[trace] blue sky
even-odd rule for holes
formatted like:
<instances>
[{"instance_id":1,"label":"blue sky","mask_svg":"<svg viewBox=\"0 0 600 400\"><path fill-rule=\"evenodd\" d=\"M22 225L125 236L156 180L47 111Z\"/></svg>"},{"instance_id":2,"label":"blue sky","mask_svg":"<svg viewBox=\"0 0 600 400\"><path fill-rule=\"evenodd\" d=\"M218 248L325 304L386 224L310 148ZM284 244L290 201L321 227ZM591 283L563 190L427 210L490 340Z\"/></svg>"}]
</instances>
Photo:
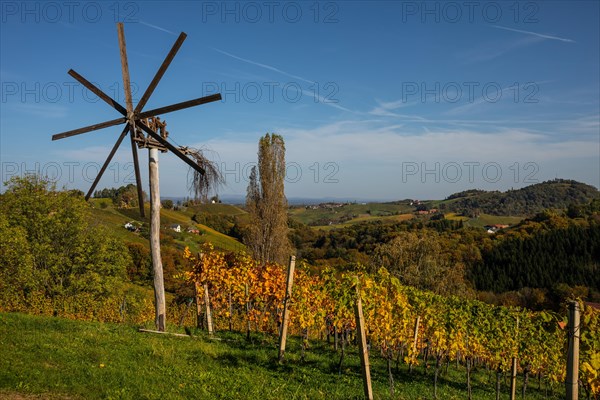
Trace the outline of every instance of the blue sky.
<instances>
[{"instance_id":1,"label":"blue sky","mask_svg":"<svg viewBox=\"0 0 600 400\"><path fill-rule=\"evenodd\" d=\"M556 178L574 179L600 187L600 56L599 1L491 2L350 1L346 2L281 1L271 2L29 2L1 1L0 72L1 85L0 152L3 179L37 169L57 179L59 185L86 191L121 130L119 126L53 142L50 135L120 116L66 74L71 67L124 104L117 37L116 21L124 21L134 101L139 99L181 30L189 35L146 107L153 108L221 91L224 100L165 115L172 143L203 148L219 165L227 181L220 194L245 194L249 169L256 160L258 139L267 132L280 133L286 141L288 169L286 192L289 197L331 197L386 200L409 198L442 198L457 191L473 188L504 190ZM171 154L161 155L161 195L187 196L187 166ZM125 140L98 188L118 186L132 181L131 151ZM147 150L140 151L143 182L147 182Z\"/></svg>"}]
</instances>

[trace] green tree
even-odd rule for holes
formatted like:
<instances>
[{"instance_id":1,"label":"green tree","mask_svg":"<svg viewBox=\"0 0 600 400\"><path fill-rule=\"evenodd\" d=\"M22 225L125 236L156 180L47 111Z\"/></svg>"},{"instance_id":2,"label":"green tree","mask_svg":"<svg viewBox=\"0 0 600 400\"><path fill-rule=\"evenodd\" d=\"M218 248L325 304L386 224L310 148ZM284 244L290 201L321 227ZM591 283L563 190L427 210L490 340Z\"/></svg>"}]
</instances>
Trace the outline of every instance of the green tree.
<instances>
[{"instance_id":1,"label":"green tree","mask_svg":"<svg viewBox=\"0 0 600 400\"><path fill-rule=\"evenodd\" d=\"M22 177L14 177L7 183L8 189L2 196L0 204L2 244L0 251L0 277L12 283L17 290L34 290L40 292L51 298L57 295L73 295L84 292L100 295L107 294L116 280L124 278L126 266L130 261L126 247L98 226L94 226L90 221L88 204L75 191L57 191L55 186L49 180L33 175Z\"/></svg>"},{"instance_id":2,"label":"green tree","mask_svg":"<svg viewBox=\"0 0 600 400\"><path fill-rule=\"evenodd\" d=\"M252 167L246 198L246 204L247 210L250 215L250 223L245 238L245 242L252 252L256 259L263 263L268 261L286 263L291 251L291 247L288 237L287 212L287 200L284 193L285 165L285 144L282 136L268 133L259 140L258 163L258 172L256 167Z\"/></svg>"},{"instance_id":3,"label":"green tree","mask_svg":"<svg viewBox=\"0 0 600 400\"><path fill-rule=\"evenodd\" d=\"M471 291L465 277L465 264L451 254L452 243L444 237L431 230L401 232L389 242L377 247L373 255L373 268L384 267L399 278L402 283L421 289L430 290L443 295L451 294L469 296Z\"/></svg>"},{"instance_id":4,"label":"green tree","mask_svg":"<svg viewBox=\"0 0 600 400\"><path fill-rule=\"evenodd\" d=\"M122 208L133 208L138 207L139 199L138 200L137 186L133 184L128 184L127 186L123 186L117 189L114 194L112 198L113 202L117 207ZM147 194L143 191L143 197L144 201L147 201Z\"/></svg>"},{"instance_id":5,"label":"green tree","mask_svg":"<svg viewBox=\"0 0 600 400\"><path fill-rule=\"evenodd\" d=\"M0 292L7 294L26 294L34 288L36 270L34 268L34 261L27 238L27 234L25 229L19 226L11 226L4 213L0 213Z\"/></svg>"}]
</instances>

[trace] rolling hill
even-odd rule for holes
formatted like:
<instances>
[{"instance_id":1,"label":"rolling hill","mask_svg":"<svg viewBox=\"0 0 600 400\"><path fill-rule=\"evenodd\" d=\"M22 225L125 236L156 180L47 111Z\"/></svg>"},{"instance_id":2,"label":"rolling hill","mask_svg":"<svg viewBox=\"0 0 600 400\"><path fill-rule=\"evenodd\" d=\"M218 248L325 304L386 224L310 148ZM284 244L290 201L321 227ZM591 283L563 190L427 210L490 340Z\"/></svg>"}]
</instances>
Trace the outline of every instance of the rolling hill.
<instances>
[{"instance_id":1,"label":"rolling hill","mask_svg":"<svg viewBox=\"0 0 600 400\"><path fill-rule=\"evenodd\" d=\"M199 212L216 214L223 213L237 215L244 215L244 211L234 206L219 204L208 204L194 207L185 207L178 210L161 209L161 234L172 238L177 247L181 249L187 246L193 251L197 251L202 243L211 242L217 249L237 251L242 250L246 247L241 242L206 225L198 223L191 218ZM149 224L149 204L146 204L146 218L141 218L137 210L133 208L116 208L109 199L91 199L92 205L92 215L96 223L105 226L119 238L125 241L138 243L148 246L147 231ZM128 222L132 222L141 227L140 232L131 232L123 226ZM181 225L181 233L174 231L169 227L175 224ZM198 229L199 234L187 232L188 228Z\"/></svg>"},{"instance_id":2,"label":"rolling hill","mask_svg":"<svg viewBox=\"0 0 600 400\"><path fill-rule=\"evenodd\" d=\"M448 211L454 212L469 216L481 213L498 216L531 216L546 209L563 209L572 204L581 204L588 203L592 200L600 198L600 193L597 188L577 181L557 179L525 187L521 189L505 191L507 192L471 190L450 195L447 199L439 203L441 207Z\"/></svg>"}]
</instances>

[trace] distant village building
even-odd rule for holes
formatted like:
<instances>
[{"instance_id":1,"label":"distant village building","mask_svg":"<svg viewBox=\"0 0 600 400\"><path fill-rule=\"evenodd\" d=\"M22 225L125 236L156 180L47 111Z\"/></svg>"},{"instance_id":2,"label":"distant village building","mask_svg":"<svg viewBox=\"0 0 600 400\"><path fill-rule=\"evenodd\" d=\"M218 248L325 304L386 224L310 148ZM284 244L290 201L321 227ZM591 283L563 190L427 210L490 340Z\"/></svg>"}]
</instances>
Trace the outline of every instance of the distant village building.
<instances>
[{"instance_id":1,"label":"distant village building","mask_svg":"<svg viewBox=\"0 0 600 400\"><path fill-rule=\"evenodd\" d=\"M195 234L199 235L200 233L199 229L198 229L194 227L188 227L187 232L193 234Z\"/></svg>"},{"instance_id":2,"label":"distant village building","mask_svg":"<svg viewBox=\"0 0 600 400\"><path fill-rule=\"evenodd\" d=\"M484 228L489 234L495 234L498 230L508 228L509 226L510 225L502 224L495 224L491 225L485 225Z\"/></svg>"},{"instance_id":3,"label":"distant village building","mask_svg":"<svg viewBox=\"0 0 600 400\"><path fill-rule=\"evenodd\" d=\"M124 228L131 232L135 232L139 231L139 228L131 222L126 222L128 223L124 224Z\"/></svg>"},{"instance_id":4,"label":"distant village building","mask_svg":"<svg viewBox=\"0 0 600 400\"><path fill-rule=\"evenodd\" d=\"M174 231L178 233L182 232L181 231L181 225L177 224L173 224L172 226L171 224L169 228Z\"/></svg>"}]
</instances>

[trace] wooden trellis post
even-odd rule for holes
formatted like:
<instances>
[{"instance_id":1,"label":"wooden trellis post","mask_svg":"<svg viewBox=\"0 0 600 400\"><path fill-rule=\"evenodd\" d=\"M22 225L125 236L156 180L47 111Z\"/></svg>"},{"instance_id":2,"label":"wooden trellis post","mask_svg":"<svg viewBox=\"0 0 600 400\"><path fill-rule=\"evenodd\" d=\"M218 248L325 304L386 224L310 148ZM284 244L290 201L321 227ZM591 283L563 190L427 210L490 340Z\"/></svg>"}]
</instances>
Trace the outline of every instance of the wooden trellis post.
<instances>
[{"instance_id":1,"label":"wooden trellis post","mask_svg":"<svg viewBox=\"0 0 600 400\"><path fill-rule=\"evenodd\" d=\"M511 370L510 393L510 400L515 400L516 398L516 390L517 368L517 358L515 355L513 358L512 356ZM516 337L518 341L519 325L519 318L517 315L516 324Z\"/></svg>"},{"instance_id":2,"label":"wooden trellis post","mask_svg":"<svg viewBox=\"0 0 600 400\"><path fill-rule=\"evenodd\" d=\"M566 381L565 379L566 391L566 400L578 400L579 361L579 349L580 327L580 313L578 301L574 301L569 304L568 337L567 370Z\"/></svg>"},{"instance_id":3,"label":"wooden trellis post","mask_svg":"<svg viewBox=\"0 0 600 400\"><path fill-rule=\"evenodd\" d=\"M363 317L362 302L359 288L356 284L356 296L355 311L356 325L358 336L359 351L362 369L364 393L366 400L373 400L373 395L370 372L369 356L366 338L365 330L364 315Z\"/></svg>"},{"instance_id":4,"label":"wooden trellis post","mask_svg":"<svg viewBox=\"0 0 600 400\"><path fill-rule=\"evenodd\" d=\"M512 357L511 364L511 370L510 391L510 400L515 400L516 398L516 389L517 367L517 359L516 357Z\"/></svg>"},{"instance_id":5,"label":"wooden trellis post","mask_svg":"<svg viewBox=\"0 0 600 400\"><path fill-rule=\"evenodd\" d=\"M279 350L278 359L280 362L283 360L285 352L287 336L287 331L289 320L289 308L291 300L296 257L292 255L290 258L288 269L287 276L286 292L284 300L284 306L282 322L280 331Z\"/></svg>"},{"instance_id":6,"label":"wooden trellis post","mask_svg":"<svg viewBox=\"0 0 600 400\"><path fill-rule=\"evenodd\" d=\"M208 284L204 282L203 288L204 286L204 296L205 310L207 325L208 334L213 336L214 330L212 318L212 314L210 304L210 300L208 288Z\"/></svg>"},{"instance_id":7,"label":"wooden trellis post","mask_svg":"<svg viewBox=\"0 0 600 400\"><path fill-rule=\"evenodd\" d=\"M415 319L414 331L412 347L412 353L410 359L409 372L412 372L413 368L413 358L416 358L417 351L418 337L419 328L420 322L420 316L417 316L416 321Z\"/></svg>"}]
</instances>

